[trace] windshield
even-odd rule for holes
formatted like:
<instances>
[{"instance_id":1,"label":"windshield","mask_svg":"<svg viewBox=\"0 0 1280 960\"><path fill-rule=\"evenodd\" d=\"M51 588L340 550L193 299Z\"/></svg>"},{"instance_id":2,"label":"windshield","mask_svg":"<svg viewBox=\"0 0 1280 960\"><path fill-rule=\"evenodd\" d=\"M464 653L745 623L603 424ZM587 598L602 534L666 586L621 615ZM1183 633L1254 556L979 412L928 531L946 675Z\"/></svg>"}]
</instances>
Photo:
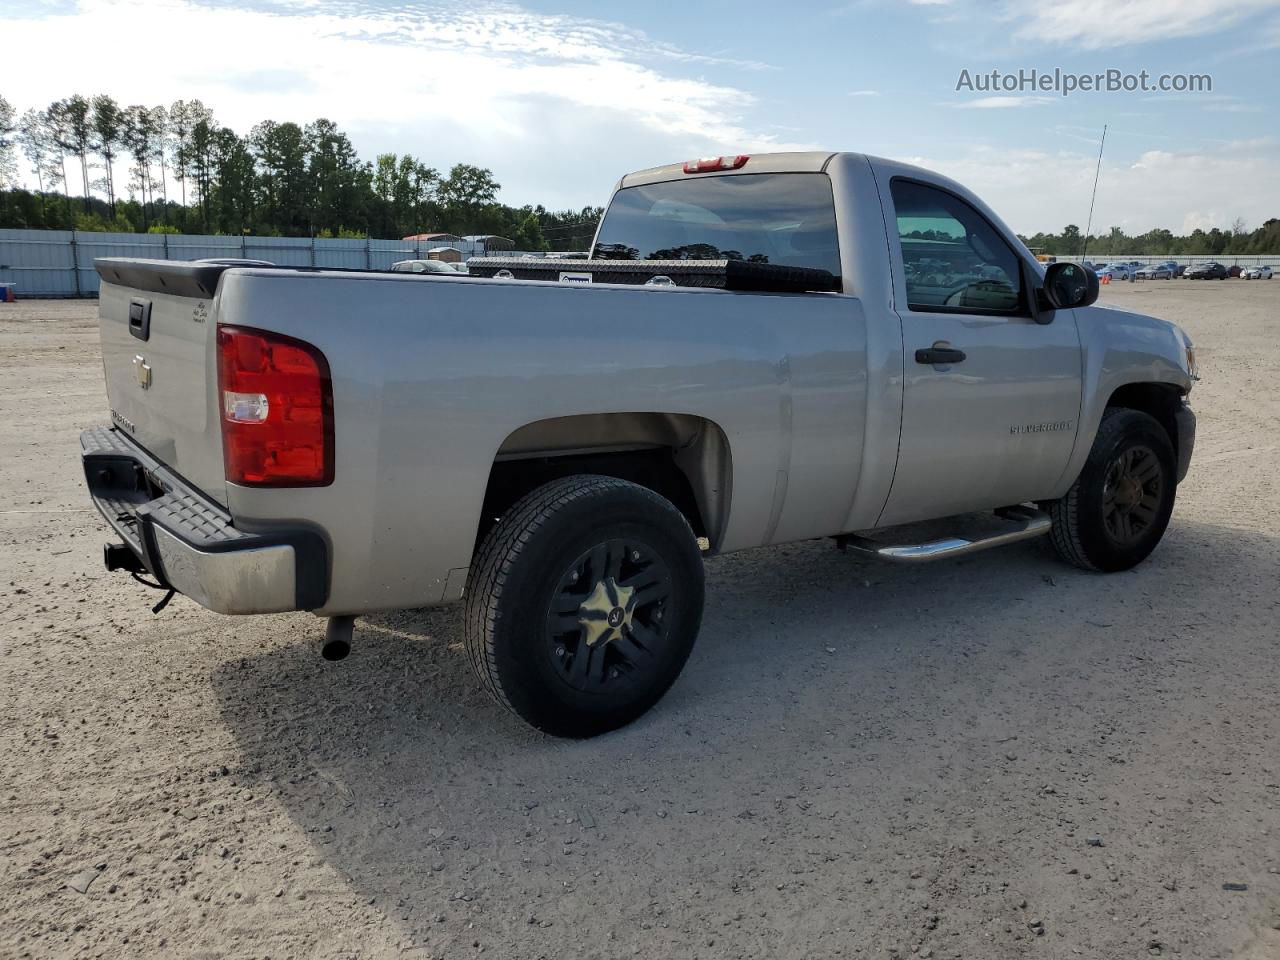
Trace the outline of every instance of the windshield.
<instances>
[{"instance_id":1,"label":"windshield","mask_svg":"<svg viewBox=\"0 0 1280 960\"><path fill-rule=\"evenodd\" d=\"M594 258L636 260L705 260L726 259L824 269L839 278L840 264L832 192L829 178L821 173L731 175L674 181L625 188L616 192L600 229L593 252Z\"/></svg>"}]
</instances>

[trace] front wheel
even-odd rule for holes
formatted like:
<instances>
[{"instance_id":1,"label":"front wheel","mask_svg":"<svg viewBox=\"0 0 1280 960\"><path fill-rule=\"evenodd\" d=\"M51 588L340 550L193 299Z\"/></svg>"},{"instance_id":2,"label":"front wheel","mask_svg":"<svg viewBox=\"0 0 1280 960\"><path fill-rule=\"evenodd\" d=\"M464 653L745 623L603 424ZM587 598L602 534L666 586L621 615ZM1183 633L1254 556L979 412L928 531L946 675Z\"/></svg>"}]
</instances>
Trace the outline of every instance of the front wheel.
<instances>
[{"instance_id":1,"label":"front wheel","mask_svg":"<svg viewBox=\"0 0 1280 960\"><path fill-rule=\"evenodd\" d=\"M1105 412L1085 466L1067 494L1047 506L1053 522L1050 539L1061 558L1083 569L1105 572L1125 571L1141 562L1154 550L1166 530L1174 504L1176 485L1176 460L1169 436L1157 420L1139 411L1115 408Z\"/></svg>"},{"instance_id":2,"label":"front wheel","mask_svg":"<svg viewBox=\"0 0 1280 960\"><path fill-rule=\"evenodd\" d=\"M609 476L579 475L547 483L520 499L487 535L469 570L463 638L473 667L492 696L531 725L553 735L579 738L593 736L629 723L653 706L673 683L691 652L700 624L703 602L703 568L697 541L686 519L670 502L647 488Z\"/></svg>"}]
</instances>

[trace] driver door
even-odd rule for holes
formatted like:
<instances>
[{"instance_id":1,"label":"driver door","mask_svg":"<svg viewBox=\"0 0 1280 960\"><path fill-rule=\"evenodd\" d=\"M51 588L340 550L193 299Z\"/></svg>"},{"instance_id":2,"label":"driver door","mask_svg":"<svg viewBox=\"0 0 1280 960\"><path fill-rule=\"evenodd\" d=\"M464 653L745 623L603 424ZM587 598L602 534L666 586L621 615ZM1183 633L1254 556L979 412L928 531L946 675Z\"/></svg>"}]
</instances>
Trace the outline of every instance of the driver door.
<instances>
[{"instance_id":1,"label":"driver door","mask_svg":"<svg viewBox=\"0 0 1280 960\"><path fill-rule=\"evenodd\" d=\"M1081 397L1081 347L1073 311L1057 310L1048 324L1039 324L1030 316L1025 278L1040 274L1023 268L1023 260L985 216L962 197L933 185L895 175L881 183L882 198L891 197L893 210L887 218L897 309L903 334L904 390L899 457L892 488L879 525L890 525L1004 506L1049 496L1066 466L1075 440Z\"/></svg>"}]
</instances>

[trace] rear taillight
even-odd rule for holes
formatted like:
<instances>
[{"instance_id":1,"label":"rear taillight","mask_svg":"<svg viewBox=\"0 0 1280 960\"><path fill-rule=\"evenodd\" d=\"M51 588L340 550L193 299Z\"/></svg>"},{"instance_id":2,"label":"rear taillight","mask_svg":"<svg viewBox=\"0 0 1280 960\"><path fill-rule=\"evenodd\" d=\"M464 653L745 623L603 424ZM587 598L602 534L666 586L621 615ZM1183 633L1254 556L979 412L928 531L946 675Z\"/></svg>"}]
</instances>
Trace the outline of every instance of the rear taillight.
<instances>
[{"instance_id":1,"label":"rear taillight","mask_svg":"<svg viewBox=\"0 0 1280 960\"><path fill-rule=\"evenodd\" d=\"M711 157L688 161L683 164L683 170L685 174L738 169L744 166L749 159L747 155Z\"/></svg>"},{"instance_id":2,"label":"rear taillight","mask_svg":"<svg viewBox=\"0 0 1280 960\"><path fill-rule=\"evenodd\" d=\"M334 474L334 440L332 391L329 367L323 353L305 342L263 330L221 325L217 328L219 401L226 481L242 485L264 487L325 486L332 482Z\"/></svg>"}]
</instances>

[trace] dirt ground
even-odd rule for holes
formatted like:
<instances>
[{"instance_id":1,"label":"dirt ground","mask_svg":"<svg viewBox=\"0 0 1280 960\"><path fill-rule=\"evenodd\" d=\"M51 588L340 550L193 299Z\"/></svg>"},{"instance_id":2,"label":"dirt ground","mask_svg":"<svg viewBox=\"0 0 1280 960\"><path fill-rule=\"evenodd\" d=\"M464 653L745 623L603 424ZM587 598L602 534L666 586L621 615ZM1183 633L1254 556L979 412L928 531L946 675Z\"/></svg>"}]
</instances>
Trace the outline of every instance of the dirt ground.
<instances>
[{"instance_id":1,"label":"dirt ground","mask_svg":"<svg viewBox=\"0 0 1280 960\"><path fill-rule=\"evenodd\" d=\"M77 432L107 418L92 302L0 303L0 823L0 957L780 957L971 958L1280 957L1280 480L1280 282L1155 282L1104 287L1103 300L1177 320L1197 341L1204 378L1192 395L1201 420L1197 454L1164 545L1133 573L1092 576L1057 563L1046 540L917 569L874 564L815 541L710 560L705 627L688 667L665 701L631 728L585 743L534 735L488 701L468 671L456 608L361 620L350 660L325 664L309 644L322 625L309 615L223 619L180 597L159 617L148 611L157 596L100 567L105 528L81 490Z\"/></svg>"}]
</instances>

